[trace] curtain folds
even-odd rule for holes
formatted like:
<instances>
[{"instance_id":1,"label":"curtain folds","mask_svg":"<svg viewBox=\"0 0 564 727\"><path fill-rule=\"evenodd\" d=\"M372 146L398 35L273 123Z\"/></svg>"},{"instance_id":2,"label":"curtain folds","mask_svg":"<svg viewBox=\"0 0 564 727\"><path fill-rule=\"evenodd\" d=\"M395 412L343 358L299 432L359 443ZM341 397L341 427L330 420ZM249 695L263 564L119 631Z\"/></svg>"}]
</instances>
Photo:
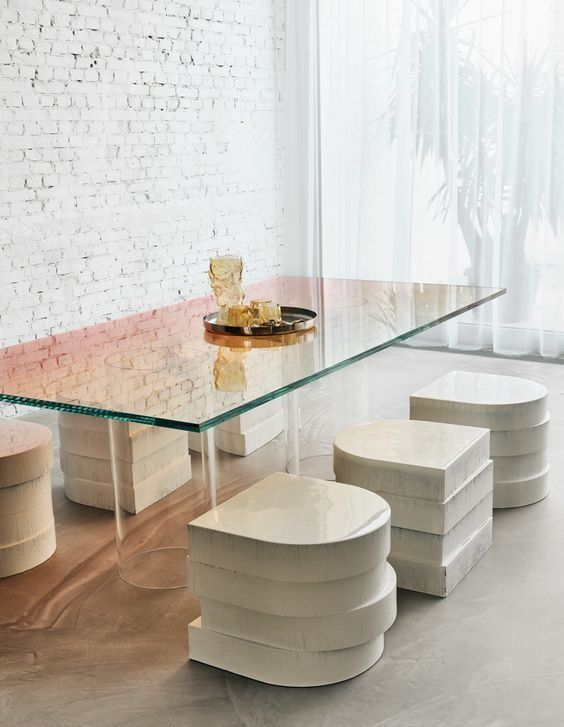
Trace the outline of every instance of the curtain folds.
<instances>
[{"instance_id":1,"label":"curtain folds","mask_svg":"<svg viewBox=\"0 0 564 727\"><path fill-rule=\"evenodd\" d=\"M564 305L561 300L564 279L564 2L555 0L322 0L310 19L318 25L307 44L309 58L296 56L302 69L317 66L315 73L303 74L316 82L309 87L309 148L315 150L317 196L307 204L318 204L317 236L307 235L309 249L319 246L322 274L328 276L497 285L508 287L505 298L444 328L436 342L461 347L489 347L501 353L538 353L548 356L564 354Z\"/></svg>"}]
</instances>

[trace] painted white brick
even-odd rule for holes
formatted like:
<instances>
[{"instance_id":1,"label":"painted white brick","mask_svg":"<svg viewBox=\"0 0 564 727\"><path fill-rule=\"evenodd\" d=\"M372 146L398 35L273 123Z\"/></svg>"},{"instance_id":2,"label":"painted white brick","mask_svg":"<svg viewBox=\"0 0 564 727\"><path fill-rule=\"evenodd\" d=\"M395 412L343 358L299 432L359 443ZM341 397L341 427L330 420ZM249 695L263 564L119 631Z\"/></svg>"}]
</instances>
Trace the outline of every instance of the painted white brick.
<instances>
[{"instance_id":1,"label":"painted white brick","mask_svg":"<svg viewBox=\"0 0 564 727\"><path fill-rule=\"evenodd\" d=\"M281 270L284 240L283 210L284 0L102 0L4 0L0 2L0 147L0 346L182 300L208 291L207 257L220 252L240 253L245 257L248 281L267 277ZM14 413L14 407L0 407L0 411Z\"/></svg>"}]
</instances>

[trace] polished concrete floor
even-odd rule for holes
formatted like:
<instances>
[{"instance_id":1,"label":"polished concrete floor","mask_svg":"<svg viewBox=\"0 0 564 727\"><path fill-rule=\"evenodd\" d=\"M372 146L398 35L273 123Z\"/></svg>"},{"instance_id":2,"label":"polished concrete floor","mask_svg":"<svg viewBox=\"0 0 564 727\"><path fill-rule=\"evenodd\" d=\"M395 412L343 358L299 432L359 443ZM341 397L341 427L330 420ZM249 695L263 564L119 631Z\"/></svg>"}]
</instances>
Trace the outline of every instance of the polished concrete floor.
<instances>
[{"instance_id":1,"label":"polished concrete floor","mask_svg":"<svg viewBox=\"0 0 564 727\"><path fill-rule=\"evenodd\" d=\"M342 425L374 418L406 417L409 393L453 368L522 375L547 384L552 422L550 454L552 492L543 502L522 509L495 511L493 547L446 600L404 591L398 593L398 619L387 635L384 655L373 668L350 682L315 689L289 689L264 685L188 660L186 624L198 614L197 600L185 591L149 591L132 588L116 575L112 515L68 502L63 496L60 473L53 471L58 552L46 563L26 573L0 581L0 726L130 726L328 727L350 725L357 727L499 727L564 726L564 369L562 365L400 348L391 349L307 388L301 398L303 466L323 471L333 435ZM283 457L283 438L263 450L228 467L239 485L264 473ZM41 412L30 417L53 426L56 420L53 414Z\"/></svg>"}]
</instances>

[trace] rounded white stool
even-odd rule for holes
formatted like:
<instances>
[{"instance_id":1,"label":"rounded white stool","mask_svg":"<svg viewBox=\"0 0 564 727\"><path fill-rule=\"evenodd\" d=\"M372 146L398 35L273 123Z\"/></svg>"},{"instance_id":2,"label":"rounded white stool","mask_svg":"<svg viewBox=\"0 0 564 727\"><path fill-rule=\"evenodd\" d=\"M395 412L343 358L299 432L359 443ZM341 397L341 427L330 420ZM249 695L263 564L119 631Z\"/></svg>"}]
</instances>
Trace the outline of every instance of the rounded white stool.
<instances>
[{"instance_id":1,"label":"rounded white stool","mask_svg":"<svg viewBox=\"0 0 564 727\"><path fill-rule=\"evenodd\" d=\"M494 508L518 507L532 504L544 498L548 493L548 471L547 450L550 416L547 411L547 390L543 385L524 378L477 372L461 371L452 371L410 396L410 419L485 427L491 430L490 445L492 459L494 463Z\"/></svg>"},{"instance_id":2,"label":"rounded white stool","mask_svg":"<svg viewBox=\"0 0 564 727\"><path fill-rule=\"evenodd\" d=\"M48 559L56 549L56 543L51 490L50 470L52 465L52 435L47 427L29 422L0 420L0 577L5 577L33 568Z\"/></svg>"},{"instance_id":3,"label":"rounded white stool","mask_svg":"<svg viewBox=\"0 0 564 727\"><path fill-rule=\"evenodd\" d=\"M396 615L396 580L393 568L386 562L390 539L390 508L383 499L360 488L282 473L275 473L189 523L190 550L189 567L189 589L200 596L201 617L189 626L189 658L269 683L287 686L310 686L328 684L348 679L368 669L380 658L384 645L384 632L391 627Z\"/></svg>"},{"instance_id":4,"label":"rounded white stool","mask_svg":"<svg viewBox=\"0 0 564 727\"><path fill-rule=\"evenodd\" d=\"M492 542L492 464L489 459L489 433L486 429L422 421L396 420L382 420L348 428L338 433L334 442L334 469L337 481L357 485L377 493L388 502L391 508L391 550L389 559L397 574L398 587L445 597L477 562Z\"/></svg>"}]
</instances>

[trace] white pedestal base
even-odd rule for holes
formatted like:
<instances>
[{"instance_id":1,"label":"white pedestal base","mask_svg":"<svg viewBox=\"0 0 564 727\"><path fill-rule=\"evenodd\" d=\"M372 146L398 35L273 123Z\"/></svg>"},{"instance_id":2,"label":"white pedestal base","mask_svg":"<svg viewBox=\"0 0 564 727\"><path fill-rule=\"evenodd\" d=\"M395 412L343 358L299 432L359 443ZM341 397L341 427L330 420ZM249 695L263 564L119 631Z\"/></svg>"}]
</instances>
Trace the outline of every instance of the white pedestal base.
<instances>
[{"instance_id":1,"label":"white pedestal base","mask_svg":"<svg viewBox=\"0 0 564 727\"><path fill-rule=\"evenodd\" d=\"M374 598L353 609L332 613L324 616L298 617L278 616L254 610L237 607L215 600L201 598L202 624L206 629L284 649L311 651L323 651L347 648L376 638L390 628L396 618L396 577L393 568L387 564L385 586Z\"/></svg>"},{"instance_id":2,"label":"white pedestal base","mask_svg":"<svg viewBox=\"0 0 564 727\"><path fill-rule=\"evenodd\" d=\"M373 600L385 586L386 580L385 561L378 567L351 577L314 582L298 582L267 579L193 562L188 560L188 589L202 597L217 600L247 609L279 616L306 617L323 616L346 611Z\"/></svg>"},{"instance_id":3,"label":"white pedestal base","mask_svg":"<svg viewBox=\"0 0 564 727\"><path fill-rule=\"evenodd\" d=\"M128 512L137 514L180 487L191 479L191 460L189 456L185 456L148 478L131 487L124 486L120 487L120 504ZM110 510L114 510L114 493L112 483L98 482L65 474L65 495L69 499L78 503Z\"/></svg>"},{"instance_id":4,"label":"white pedestal base","mask_svg":"<svg viewBox=\"0 0 564 727\"><path fill-rule=\"evenodd\" d=\"M397 575L398 587L441 597L446 597L478 561L492 544L492 517L466 541L447 563L441 565L424 561L390 555L389 561L393 565Z\"/></svg>"},{"instance_id":5,"label":"white pedestal base","mask_svg":"<svg viewBox=\"0 0 564 727\"><path fill-rule=\"evenodd\" d=\"M489 460L489 432L481 428L454 425L438 422L394 420L376 422L346 429L338 434L334 443L334 465L337 479L378 492L390 504L392 521L390 563L398 568L398 586L445 597L465 574L479 555L486 536L479 536L476 548L472 544L476 535L492 518L493 463Z\"/></svg>"},{"instance_id":6,"label":"white pedestal base","mask_svg":"<svg viewBox=\"0 0 564 727\"><path fill-rule=\"evenodd\" d=\"M488 428L493 431L506 431L523 429L537 425L545 419L546 411L547 390L544 386L528 379L465 371L452 371L410 396L410 419L415 420L422 420Z\"/></svg>"},{"instance_id":7,"label":"white pedestal base","mask_svg":"<svg viewBox=\"0 0 564 727\"><path fill-rule=\"evenodd\" d=\"M284 411L280 411L270 418L265 421L246 431L239 433L225 431L221 425L217 426L216 437L216 444L219 449L226 452L240 456L247 456L274 439L284 430L285 422Z\"/></svg>"},{"instance_id":8,"label":"white pedestal base","mask_svg":"<svg viewBox=\"0 0 564 727\"><path fill-rule=\"evenodd\" d=\"M224 423L218 425L215 429L215 444L218 449L238 456L248 456L278 436L285 429L285 414L282 401L278 399L248 412L244 413ZM201 434L189 433L189 439L190 449L201 452L202 448Z\"/></svg>"},{"instance_id":9,"label":"white pedestal base","mask_svg":"<svg viewBox=\"0 0 564 727\"><path fill-rule=\"evenodd\" d=\"M105 460L109 460L109 442L107 421L103 419L92 423L83 420L95 420L91 416L62 413L59 416L59 433L61 449L67 453ZM186 445L187 437L186 433L180 430L137 425L125 422L116 422L116 456L125 462L134 463L161 450L174 442L182 441Z\"/></svg>"},{"instance_id":10,"label":"white pedestal base","mask_svg":"<svg viewBox=\"0 0 564 727\"><path fill-rule=\"evenodd\" d=\"M52 463L52 435L47 427L33 423L15 420L0 421L0 578L20 573L41 564L53 554L56 548L55 526L53 516L50 470Z\"/></svg>"},{"instance_id":11,"label":"white pedestal base","mask_svg":"<svg viewBox=\"0 0 564 727\"><path fill-rule=\"evenodd\" d=\"M456 371L443 376L410 397L410 415L412 419L459 423L490 428L491 456L494 463L493 484L493 508L521 507L538 501L548 494L548 472L547 451L550 416L546 409L547 399L546 388L536 382L521 378L462 371Z\"/></svg>"},{"instance_id":12,"label":"white pedestal base","mask_svg":"<svg viewBox=\"0 0 564 727\"><path fill-rule=\"evenodd\" d=\"M49 558L56 551L56 543L55 524L53 518L45 529L29 538L9 545L0 546L0 577L5 577L26 571L39 565Z\"/></svg>"},{"instance_id":13,"label":"white pedestal base","mask_svg":"<svg viewBox=\"0 0 564 727\"><path fill-rule=\"evenodd\" d=\"M349 679L372 665L382 654L384 632L392 625L396 614L396 583L394 570L385 562L389 550L390 510L383 498L359 488L281 473L277 472L190 523L189 588L201 597L202 618L189 626L189 658L269 683L291 686L313 686Z\"/></svg>"},{"instance_id":14,"label":"white pedestal base","mask_svg":"<svg viewBox=\"0 0 564 727\"><path fill-rule=\"evenodd\" d=\"M545 498L549 492L549 465L540 474L520 480L502 482L494 483L493 500L493 505L494 509L502 509L507 508L520 507L533 504Z\"/></svg>"},{"instance_id":15,"label":"white pedestal base","mask_svg":"<svg viewBox=\"0 0 564 727\"><path fill-rule=\"evenodd\" d=\"M550 414L547 413L545 419L539 424L524 429L491 431L490 436L490 453L491 457L501 457L519 455L523 455L546 449L548 446L549 427L551 419Z\"/></svg>"},{"instance_id":16,"label":"white pedestal base","mask_svg":"<svg viewBox=\"0 0 564 727\"><path fill-rule=\"evenodd\" d=\"M528 454L499 457L493 457L494 467L494 484L511 481L522 480L536 476L544 470L547 466L547 449L536 452L532 452Z\"/></svg>"},{"instance_id":17,"label":"white pedestal base","mask_svg":"<svg viewBox=\"0 0 564 727\"><path fill-rule=\"evenodd\" d=\"M401 420L380 420L371 423L348 428L338 433L334 442L334 468L337 481L353 484L376 492L443 502L454 494L462 484L472 478L485 464L489 457L489 431L473 427L448 425L434 422Z\"/></svg>"},{"instance_id":18,"label":"white pedestal base","mask_svg":"<svg viewBox=\"0 0 564 727\"><path fill-rule=\"evenodd\" d=\"M171 493L191 479L191 461L188 452L188 433L177 430L122 422L115 422L115 464L120 483L120 505L128 512L136 514ZM64 477L65 495L74 502L103 509L114 510L114 496L107 421L90 416L61 413L59 417L60 451L60 462Z\"/></svg>"},{"instance_id":19,"label":"white pedestal base","mask_svg":"<svg viewBox=\"0 0 564 727\"><path fill-rule=\"evenodd\" d=\"M391 558L398 557L424 561L441 565L445 565L464 544L492 515L492 492L490 491L486 497L466 515L449 531L445 535L440 535L414 530L392 527L391 540Z\"/></svg>"},{"instance_id":20,"label":"white pedestal base","mask_svg":"<svg viewBox=\"0 0 564 727\"><path fill-rule=\"evenodd\" d=\"M273 580L300 582L324 581L350 577L381 565L389 551L389 506L381 497L360 488L351 488L335 483L281 473L275 473L189 523L190 557L193 561Z\"/></svg>"},{"instance_id":21,"label":"white pedestal base","mask_svg":"<svg viewBox=\"0 0 564 727\"><path fill-rule=\"evenodd\" d=\"M403 497L383 492L379 493L390 505L392 527L405 528L443 535L449 531L493 490L493 463L489 460L475 475L465 482L447 500L440 502L413 497Z\"/></svg>"},{"instance_id":22,"label":"white pedestal base","mask_svg":"<svg viewBox=\"0 0 564 727\"><path fill-rule=\"evenodd\" d=\"M340 682L358 675L376 663L383 653L384 643L383 635L373 640L350 648L328 651L302 651L282 649L203 629L199 618L189 626L189 647L190 659L233 672L269 684L294 687L318 686Z\"/></svg>"}]
</instances>

